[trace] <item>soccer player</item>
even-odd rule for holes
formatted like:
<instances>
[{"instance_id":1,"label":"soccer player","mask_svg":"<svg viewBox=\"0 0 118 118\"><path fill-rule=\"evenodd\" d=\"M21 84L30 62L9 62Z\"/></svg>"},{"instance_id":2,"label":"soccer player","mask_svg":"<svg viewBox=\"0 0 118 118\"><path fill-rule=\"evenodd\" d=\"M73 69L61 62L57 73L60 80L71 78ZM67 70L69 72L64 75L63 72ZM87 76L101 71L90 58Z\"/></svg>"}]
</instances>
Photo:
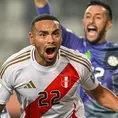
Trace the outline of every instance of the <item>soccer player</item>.
<instances>
[{"instance_id":1,"label":"soccer player","mask_svg":"<svg viewBox=\"0 0 118 118\"><path fill-rule=\"evenodd\" d=\"M2 65L0 73L1 77L0 82L0 112L2 111L5 105L8 101L14 90L15 91L19 101L21 109L21 118L39 118L43 117L48 118L84 118L84 109L83 104L80 98L77 93L78 85L82 85L89 95L102 105L114 111L118 112L118 97L109 90L100 85L97 79L95 79L92 71L92 67L90 62L87 57L82 54L78 51L75 51L71 49L61 46L62 40L62 32L59 20L55 17L50 15L42 15L40 16L36 16L33 20L31 24L31 32L29 32L29 37L31 45L14 54L6 60L6 62Z\"/></svg>"},{"instance_id":2,"label":"soccer player","mask_svg":"<svg viewBox=\"0 0 118 118\"><path fill-rule=\"evenodd\" d=\"M65 47L72 48L78 50L88 56L92 63L92 65L94 69L95 78L97 78L103 86L107 87L111 90L118 96L118 45L113 43L106 40L106 36L107 32L112 26L112 12L111 7L101 1L97 0L92 0L87 6L85 12L83 20L84 31L85 33L85 38L78 37L73 33L68 30L62 26L62 33L63 41L62 45L67 46ZM98 104L95 100L90 98L82 88L80 90L79 88L79 93L83 101L85 106L86 116L88 118L118 118L118 113L112 111ZM53 12L50 3L46 0L35 0L35 3L37 7L37 11L39 15L45 13L49 14L53 14Z\"/></svg>"}]
</instances>

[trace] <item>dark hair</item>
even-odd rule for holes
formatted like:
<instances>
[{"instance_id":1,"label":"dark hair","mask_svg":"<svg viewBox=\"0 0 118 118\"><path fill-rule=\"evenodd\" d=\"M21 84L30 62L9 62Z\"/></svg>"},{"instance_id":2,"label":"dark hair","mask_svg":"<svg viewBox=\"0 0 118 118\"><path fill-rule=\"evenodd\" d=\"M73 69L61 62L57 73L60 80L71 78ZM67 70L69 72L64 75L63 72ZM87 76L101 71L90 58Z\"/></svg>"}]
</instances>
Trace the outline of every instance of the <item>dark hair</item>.
<instances>
[{"instance_id":1,"label":"dark hair","mask_svg":"<svg viewBox=\"0 0 118 118\"><path fill-rule=\"evenodd\" d=\"M99 5L103 7L107 10L109 14L110 20L112 20L112 11L109 5L100 0L91 0L88 4L86 8L87 8L92 5Z\"/></svg>"},{"instance_id":2,"label":"dark hair","mask_svg":"<svg viewBox=\"0 0 118 118\"><path fill-rule=\"evenodd\" d=\"M60 25L60 21L54 16L47 14L43 14L38 16L37 16L32 20L31 25L31 29L32 29L36 22L43 20L54 20L58 22L59 22Z\"/></svg>"}]
</instances>

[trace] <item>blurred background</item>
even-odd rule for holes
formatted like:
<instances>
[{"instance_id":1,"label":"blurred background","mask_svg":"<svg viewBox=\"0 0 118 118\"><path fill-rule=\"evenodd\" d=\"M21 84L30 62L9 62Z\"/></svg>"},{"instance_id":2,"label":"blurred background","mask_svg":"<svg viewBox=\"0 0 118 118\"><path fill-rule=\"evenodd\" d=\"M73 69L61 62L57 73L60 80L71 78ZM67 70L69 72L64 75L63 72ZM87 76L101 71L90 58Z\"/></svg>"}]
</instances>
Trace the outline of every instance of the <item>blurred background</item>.
<instances>
[{"instance_id":1,"label":"blurred background","mask_svg":"<svg viewBox=\"0 0 118 118\"><path fill-rule=\"evenodd\" d=\"M30 23L32 19L36 16L36 11L33 0L0 0L0 55L0 67L4 61L12 54L18 51L28 45L29 45L28 33L30 30ZM73 30L78 36L84 36L83 28L82 24L82 20L85 9L86 6L89 0L50 0L55 16L57 16L62 23L68 28ZM107 37L108 40L118 43L117 36L118 38L118 22L117 24L118 16L118 10L117 6L118 4L118 0L104 0L111 6L113 13L113 25L112 29L108 32ZM17 99L12 96L10 102L9 104L8 102L8 108L12 116L12 118L19 118L17 114L18 114L19 110L14 104L16 104L13 99Z\"/></svg>"}]
</instances>

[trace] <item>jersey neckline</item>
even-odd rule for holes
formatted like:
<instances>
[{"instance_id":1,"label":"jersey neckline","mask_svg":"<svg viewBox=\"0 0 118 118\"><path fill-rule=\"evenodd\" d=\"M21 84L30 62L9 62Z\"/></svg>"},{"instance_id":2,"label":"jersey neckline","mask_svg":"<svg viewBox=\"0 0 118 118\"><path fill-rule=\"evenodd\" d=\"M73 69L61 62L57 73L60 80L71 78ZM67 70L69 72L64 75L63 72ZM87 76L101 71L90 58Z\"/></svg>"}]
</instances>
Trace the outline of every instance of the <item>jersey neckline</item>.
<instances>
[{"instance_id":1,"label":"jersey neckline","mask_svg":"<svg viewBox=\"0 0 118 118\"><path fill-rule=\"evenodd\" d=\"M31 62L34 68L35 68L39 71L46 72L50 72L56 69L60 63L60 57L59 59L60 55L59 57L60 53L60 50L58 55L59 56L57 56L55 64L54 64L50 66L43 66L38 63L37 62L34 55L35 48L33 45L33 48L31 50L31 55L30 53L31 57Z\"/></svg>"}]
</instances>

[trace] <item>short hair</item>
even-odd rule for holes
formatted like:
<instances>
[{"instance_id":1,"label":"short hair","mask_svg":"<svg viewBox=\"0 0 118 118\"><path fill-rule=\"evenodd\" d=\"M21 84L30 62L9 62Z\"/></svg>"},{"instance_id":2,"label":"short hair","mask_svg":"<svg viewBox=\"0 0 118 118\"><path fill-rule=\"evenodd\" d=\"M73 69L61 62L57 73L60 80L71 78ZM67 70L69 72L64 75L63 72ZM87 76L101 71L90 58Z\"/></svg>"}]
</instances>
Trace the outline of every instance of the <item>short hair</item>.
<instances>
[{"instance_id":1,"label":"short hair","mask_svg":"<svg viewBox=\"0 0 118 118\"><path fill-rule=\"evenodd\" d=\"M54 20L58 22L59 22L59 26L60 25L60 21L54 16L47 14L41 14L43 15L39 15L35 17L34 18L31 23L31 31L36 22L43 20Z\"/></svg>"},{"instance_id":2,"label":"short hair","mask_svg":"<svg viewBox=\"0 0 118 118\"><path fill-rule=\"evenodd\" d=\"M86 8L87 8L92 5L99 5L105 8L108 12L110 19L111 21L113 16L112 15L112 11L109 5L104 2L100 0L91 0L88 4Z\"/></svg>"}]
</instances>

